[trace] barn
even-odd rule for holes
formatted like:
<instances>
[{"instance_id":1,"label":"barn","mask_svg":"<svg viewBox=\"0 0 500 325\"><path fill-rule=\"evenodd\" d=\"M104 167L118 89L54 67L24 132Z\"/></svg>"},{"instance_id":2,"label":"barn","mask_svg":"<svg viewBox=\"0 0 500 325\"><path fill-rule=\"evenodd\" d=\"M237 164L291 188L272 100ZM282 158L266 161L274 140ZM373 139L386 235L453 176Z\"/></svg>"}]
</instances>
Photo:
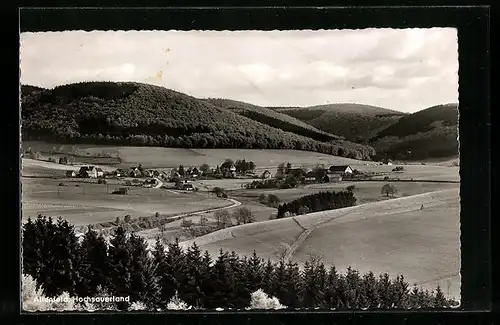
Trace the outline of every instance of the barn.
<instances>
[{"instance_id":1,"label":"barn","mask_svg":"<svg viewBox=\"0 0 500 325\"><path fill-rule=\"evenodd\" d=\"M348 165L340 165L338 166L331 166L328 171L330 175L331 174L351 174L353 173L353 169Z\"/></svg>"}]
</instances>

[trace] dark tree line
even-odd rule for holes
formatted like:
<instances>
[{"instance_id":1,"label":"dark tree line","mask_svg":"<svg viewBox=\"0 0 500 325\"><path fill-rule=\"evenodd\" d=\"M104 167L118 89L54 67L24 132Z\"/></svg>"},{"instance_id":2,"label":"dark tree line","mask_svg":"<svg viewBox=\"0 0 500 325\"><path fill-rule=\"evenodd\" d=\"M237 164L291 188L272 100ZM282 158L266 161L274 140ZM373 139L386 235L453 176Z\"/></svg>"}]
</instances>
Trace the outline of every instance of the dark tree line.
<instances>
[{"instance_id":1,"label":"dark tree line","mask_svg":"<svg viewBox=\"0 0 500 325\"><path fill-rule=\"evenodd\" d=\"M287 212L290 214L301 214L305 212L315 212L336 209L353 206L356 204L356 199L352 191L341 191L339 192L331 191L321 192L304 196L290 202L279 205L278 208L277 218L283 218Z\"/></svg>"},{"instance_id":2,"label":"dark tree line","mask_svg":"<svg viewBox=\"0 0 500 325\"><path fill-rule=\"evenodd\" d=\"M131 302L142 302L150 309L165 308L168 302L176 294L189 305L200 308L244 308L249 306L252 292L261 289L269 295L277 297L281 303L290 308L384 308L445 307L455 303L446 299L439 287L434 293L414 287L412 290L402 276L392 279L386 274L376 277L372 272L361 276L357 270L349 268L345 274L339 274L333 265L328 271L324 264L316 258L306 262L302 270L296 263L282 260L276 263L258 257L255 253L249 257L241 257L233 252L220 251L219 256L213 261L207 250L203 253L195 243L186 250L181 249L177 241L164 246L158 239L152 251L148 249L145 240L118 227L109 244L90 227L79 242L71 225L61 219L55 222L50 218L39 216L35 221L29 219L23 226L23 273L33 277L46 296L53 297L67 291L72 296L90 297L100 295L104 292L117 296L129 296ZM116 307L125 310L128 303L119 302Z\"/></svg>"},{"instance_id":3,"label":"dark tree line","mask_svg":"<svg viewBox=\"0 0 500 325\"><path fill-rule=\"evenodd\" d=\"M186 95L160 87L142 84L98 82L100 83L81 83L57 87L52 90L24 90L21 107L23 139L27 140L34 139L63 142L145 146L154 146L184 148L235 148L258 149L292 149L312 151L335 155L342 149L344 153L361 158L367 158L376 153L372 147L341 140L319 141L261 123Z\"/></svg>"}]
</instances>

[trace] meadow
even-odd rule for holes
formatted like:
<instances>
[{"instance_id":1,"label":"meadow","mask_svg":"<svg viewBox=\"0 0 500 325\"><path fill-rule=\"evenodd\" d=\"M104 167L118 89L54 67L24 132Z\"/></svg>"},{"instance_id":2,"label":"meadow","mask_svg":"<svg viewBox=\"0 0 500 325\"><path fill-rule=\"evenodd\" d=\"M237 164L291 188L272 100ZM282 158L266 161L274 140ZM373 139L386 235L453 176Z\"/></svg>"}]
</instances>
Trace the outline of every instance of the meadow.
<instances>
[{"instance_id":1,"label":"meadow","mask_svg":"<svg viewBox=\"0 0 500 325\"><path fill-rule=\"evenodd\" d=\"M34 152L39 152L47 155L53 150L62 153L70 153L77 152L84 157L88 152L90 156L109 154L120 158L122 162L114 167L125 167L136 166L140 163L146 168L176 168L180 165L189 166L199 166L206 163L214 167L221 164L225 159L230 158L234 160L243 159L254 162L258 168L276 168L277 164L289 162L299 167L303 165L314 166L318 164L346 164L359 163L359 160L328 155L309 151L270 149L189 149L179 148L145 147L98 145L65 145L36 141L25 141L22 148L30 148Z\"/></svg>"},{"instance_id":2,"label":"meadow","mask_svg":"<svg viewBox=\"0 0 500 325\"><path fill-rule=\"evenodd\" d=\"M455 188L379 202L370 203L353 207L240 226L218 231L195 239L197 244L215 254L221 248L235 251L242 254L251 254L254 248L259 255L277 259L280 244L294 249L290 255L293 260L303 264L311 255L321 256L326 264L334 263L340 271L350 266L364 271L387 272L392 275L403 274L410 283L417 283L432 289L438 282L445 292L458 298L460 287L460 258L459 191ZM306 230L308 235L299 239ZM188 240L184 245L191 244ZM420 210L422 204L424 209Z\"/></svg>"},{"instance_id":3,"label":"meadow","mask_svg":"<svg viewBox=\"0 0 500 325\"><path fill-rule=\"evenodd\" d=\"M157 212L163 215L172 215L215 208L230 205L227 201L219 199L206 193L174 193L160 189L136 187L126 187L130 190L128 195L111 195L112 190L118 187L118 185L109 185L61 179L42 179L22 178L22 212L24 221L30 216L35 218L39 213L56 217L60 216L65 218L74 225L83 225L101 222L113 221L118 217L123 218L127 213L133 218L153 216ZM66 186L57 186L62 182Z\"/></svg>"}]
</instances>

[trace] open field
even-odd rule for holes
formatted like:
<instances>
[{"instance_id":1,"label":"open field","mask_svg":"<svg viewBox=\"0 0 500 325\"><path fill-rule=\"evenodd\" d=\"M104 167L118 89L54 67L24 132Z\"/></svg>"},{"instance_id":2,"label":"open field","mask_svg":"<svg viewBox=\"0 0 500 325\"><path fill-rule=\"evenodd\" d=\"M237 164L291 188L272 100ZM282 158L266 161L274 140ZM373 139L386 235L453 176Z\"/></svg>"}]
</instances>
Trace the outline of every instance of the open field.
<instances>
[{"instance_id":1,"label":"open field","mask_svg":"<svg viewBox=\"0 0 500 325\"><path fill-rule=\"evenodd\" d=\"M122 217L128 213L133 218L143 216L150 216L158 212L163 215L169 215L185 213L220 207L229 205L231 203L206 194L180 192L175 194L159 189L152 189L137 187L129 187L129 195L118 195L108 194L118 186L106 185L84 182L78 182L73 180L65 182L66 186L57 186L62 180L22 178L22 205L23 219L27 219L29 216L34 217L39 213L46 215L59 216L65 217L68 221L76 225L82 225L99 222L112 221L118 216Z\"/></svg>"},{"instance_id":2,"label":"open field","mask_svg":"<svg viewBox=\"0 0 500 325\"><path fill-rule=\"evenodd\" d=\"M72 153L70 152L89 153L90 155L107 154L121 157L122 163L116 167L134 166L140 163L146 168L174 168L180 165L189 166L199 166L204 163L206 163L212 166L220 165L225 159L230 158L234 160L241 159L249 160L254 162L258 168L276 167L279 163L290 161L298 166L305 165L310 165L314 166L318 163L331 164L352 164L360 161L352 159L334 156L314 152L293 150L264 149L260 150L256 149L185 149L179 148L145 147L119 146L97 145L65 145L49 143L37 141L27 141L23 143L23 148L31 148L33 152L49 152L54 148L58 151Z\"/></svg>"},{"instance_id":3,"label":"open field","mask_svg":"<svg viewBox=\"0 0 500 325\"><path fill-rule=\"evenodd\" d=\"M386 196L381 194L381 187L388 182L381 181L361 181L359 182L349 182L335 183L313 184L298 188L286 189L262 189L240 190L231 192L231 196L233 196L239 200L242 199L252 200L258 203L258 198L261 193L267 194L273 194L277 196L281 202L288 202L303 196L320 192L321 191L340 191L344 190L351 185L355 185L355 195L357 200L357 204L362 204L372 202L382 201L395 198ZM459 188L459 183L437 183L415 182L398 182L396 183L390 183L395 185L398 191L394 197L402 197L425 193L434 191Z\"/></svg>"},{"instance_id":4,"label":"open field","mask_svg":"<svg viewBox=\"0 0 500 325\"><path fill-rule=\"evenodd\" d=\"M301 263L308 259L310 254L321 255L326 263L334 263L340 271L351 266L363 272L372 271L376 273L386 272L392 275L403 274L410 283L416 283L432 289L439 283L445 292L459 299L460 281L459 189L450 189L342 209L321 212L290 218L234 227L197 238L196 243L216 256L219 248L231 250L244 254L251 254L255 248L258 254L264 257L276 258L276 248L281 243L285 243L293 247L292 258ZM311 232L297 244L298 237L307 230ZM182 245L188 245L193 241L187 241ZM419 210L423 203L425 209Z\"/></svg>"}]
</instances>

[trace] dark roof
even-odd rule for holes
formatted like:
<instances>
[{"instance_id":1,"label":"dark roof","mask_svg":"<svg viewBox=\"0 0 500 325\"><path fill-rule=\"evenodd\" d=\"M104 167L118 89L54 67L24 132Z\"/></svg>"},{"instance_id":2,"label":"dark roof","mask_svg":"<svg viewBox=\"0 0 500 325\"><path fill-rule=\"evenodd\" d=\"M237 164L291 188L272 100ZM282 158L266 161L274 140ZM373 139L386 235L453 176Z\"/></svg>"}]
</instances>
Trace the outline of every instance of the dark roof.
<instances>
[{"instance_id":1,"label":"dark roof","mask_svg":"<svg viewBox=\"0 0 500 325\"><path fill-rule=\"evenodd\" d=\"M344 171L349 167L351 166L348 165L343 165L339 166L332 166L328 169L331 171Z\"/></svg>"},{"instance_id":2,"label":"dark roof","mask_svg":"<svg viewBox=\"0 0 500 325\"><path fill-rule=\"evenodd\" d=\"M301 168L293 168L288 171L288 174L295 174L299 173L304 175L307 173Z\"/></svg>"}]
</instances>

